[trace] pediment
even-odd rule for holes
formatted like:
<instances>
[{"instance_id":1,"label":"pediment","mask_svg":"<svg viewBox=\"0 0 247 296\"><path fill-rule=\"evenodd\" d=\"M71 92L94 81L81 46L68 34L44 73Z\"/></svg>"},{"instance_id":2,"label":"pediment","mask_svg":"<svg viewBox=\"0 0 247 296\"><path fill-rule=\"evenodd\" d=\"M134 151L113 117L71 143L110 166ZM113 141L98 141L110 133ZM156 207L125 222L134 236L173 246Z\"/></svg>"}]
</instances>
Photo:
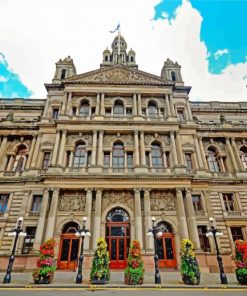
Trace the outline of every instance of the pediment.
<instances>
[{"instance_id":1,"label":"pediment","mask_svg":"<svg viewBox=\"0 0 247 296\"><path fill-rule=\"evenodd\" d=\"M108 67L89 72L74 76L64 80L65 85L66 83L72 84L102 84L127 84L144 85L142 84L149 85L167 85L167 82L158 76L145 72L136 69L132 69L126 66L122 65L116 65Z\"/></svg>"}]
</instances>

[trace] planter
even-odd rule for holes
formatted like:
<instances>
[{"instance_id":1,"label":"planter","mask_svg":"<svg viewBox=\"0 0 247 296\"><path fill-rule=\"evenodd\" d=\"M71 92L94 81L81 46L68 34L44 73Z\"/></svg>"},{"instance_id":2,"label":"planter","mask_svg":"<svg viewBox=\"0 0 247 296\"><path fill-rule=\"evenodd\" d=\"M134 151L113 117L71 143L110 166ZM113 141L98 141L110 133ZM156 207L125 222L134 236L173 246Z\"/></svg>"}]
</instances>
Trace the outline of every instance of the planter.
<instances>
[{"instance_id":1,"label":"planter","mask_svg":"<svg viewBox=\"0 0 247 296\"><path fill-rule=\"evenodd\" d=\"M107 283L106 276L105 276L101 278L94 277L91 281L92 284L106 284Z\"/></svg>"},{"instance_id":2,"label":"planter","mask_svg":"<svg viewBox=\"0 0 247 296\"><path fill-rule=\"evenodd\" d=\"M247 285L247 270L244 268L240 269L242 268L237 269L235 270L236 276L237 279L239 283L243 285Z\"/></svg>"},{"instance_id":3,"label":"planter","mask_svg":"<svg viewBox=\"0 0 247 296\"><path fill-rule=\"evenodd\" d=\"M183 282L188 285L199 285L200 283L200 277L195 277L194 280L189 276L185 274L183 274L182 277Z\"/></svg>"}]
</instances>

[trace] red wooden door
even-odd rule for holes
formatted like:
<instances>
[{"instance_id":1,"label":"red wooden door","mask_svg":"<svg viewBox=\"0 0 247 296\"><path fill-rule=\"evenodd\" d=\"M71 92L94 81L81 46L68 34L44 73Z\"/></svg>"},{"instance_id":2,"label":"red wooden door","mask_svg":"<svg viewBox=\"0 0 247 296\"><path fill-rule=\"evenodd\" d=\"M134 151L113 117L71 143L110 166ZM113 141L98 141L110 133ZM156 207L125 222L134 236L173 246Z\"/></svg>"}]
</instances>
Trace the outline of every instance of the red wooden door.
<instances>
[{"instance_id":1,"label":"red wooden door","mask_svg":"<svg viewBox=\"0 0 247 296\"><path fill-rule=\"evenodd\" d=\"M106 239L108 247L110 260L110 268L117 269L121 269L125 268L127 263L127 259L130 242L130 227L129 223L117 222L108 222L106 226Z\"/></svg>"},{"instance_id":2,"label":"red wooden door","mask_svg":"<svg viewBox=\"0 0 247 296\"><path fill-rule=\"evenodd\" d=\"M157 239L157 252L159 259L159 267L173 268L177 267L176 253L175 250L174 235L171 233L163 233L161 238Z\"/></svg>"},{"instance_id":3,"label":"red wooden door","mask_svg":"<svg viewBox=\"0 0 247 296\"><path fill-rule=\"evenodd\" d=\"M62 234L61 236L60 247L57 265L58 269L62 269L75 270L77 266L77 261L79 250L79 238L76 237L75 234L67 233L69 234Z\"/></svg>"}]
</instances>

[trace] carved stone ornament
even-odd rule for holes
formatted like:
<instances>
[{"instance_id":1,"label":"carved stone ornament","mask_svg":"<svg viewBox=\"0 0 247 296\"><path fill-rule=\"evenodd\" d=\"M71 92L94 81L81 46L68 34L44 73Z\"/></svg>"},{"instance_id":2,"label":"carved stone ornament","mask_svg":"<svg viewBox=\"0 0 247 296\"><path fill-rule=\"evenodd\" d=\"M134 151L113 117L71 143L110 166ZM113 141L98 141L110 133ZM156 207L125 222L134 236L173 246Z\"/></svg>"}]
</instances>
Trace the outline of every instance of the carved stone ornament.
<instances>
[{"instance_id":1,"label":"carved stone ornament","mask_svg":"<svg viewBox=\"0 0 247 296\"><path fill-rule=\"evenodd\" d=\"M126 205L133 210L134 206L134 197L132 192L130 191L124 191L120 192L116 191L105 191L103 195L102 206L103 210L107 208L109 205L113 205L117 203L123 204L123 206Z\"/></svg>"},{"instance_id":2,"label":"carved stone ornament","mask_svg":"<svg viewBox=\"0 0 247 296\"><path fill-rule=\"evenodd\" d=\"M167 146L170 145L170 137L168 135L164 135L156 134L157 135L151 134L147 134L146 136L145 134L145 138L144 140L146 145L150 146L152 142L156 140L161 143L167 145Z\"/></svg>"},{"instance_id":3,"label":"carved stone ornament","mask_svg":"<svg viewBox=\"0 0 247 296\"><path fill-rule=\"evenodd\" d=\"M125 146L129 146L134 145L133 135L131 134L127 134L129 135L123 134L118 136L117 134L113 134L109 135L105 135L104 138L104 145L109 146L114 142L118 140L123 142Z\"/></svg>"},{"instance_id":4,"label":"carved stone ornament","mask_svg":"<svg viewBox=\"0 0 247 296\"><path fill-rule=\"evenodd\" d=\"M154 211L175 211L176 209L174 197L175 196L171 193L173 192L159 191L152 191L150 195L150 200L151 210Z\"/></svg>"},{"instance_id":5,"label":"carved stone ornament","mask_svg":"<svg viewBox=\"0 0 247 296\"><path fill-rule=\"evenodd\" d=\"M65 194L61 196L60 200L59 209L60 211L69 212L84 212L86 199L86 195L84 194Z\"/></svg>"},{"instance_id":6,"label":"carved stone ornament","mask_svg":"<svg viewBox=\"0 0 247 296\"><path fill-rule=\"evenodd\" d=\"M70 145L72 145L76 140L80 141L78 140L83 140L81 141L85 140L88 145L92 145L92 141L93 139L91 134L82 134L81 136L77 135L69 135L68 138L68 142L66 142Z\"/></svg>"}]
</instances>

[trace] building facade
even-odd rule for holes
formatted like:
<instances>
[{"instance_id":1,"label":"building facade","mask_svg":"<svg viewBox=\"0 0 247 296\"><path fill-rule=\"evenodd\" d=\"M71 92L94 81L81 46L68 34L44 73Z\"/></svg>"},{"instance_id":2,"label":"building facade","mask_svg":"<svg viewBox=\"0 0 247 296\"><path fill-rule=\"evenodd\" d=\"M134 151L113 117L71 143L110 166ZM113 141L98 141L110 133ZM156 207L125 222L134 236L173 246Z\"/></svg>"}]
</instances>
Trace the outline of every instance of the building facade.
<instances>
[{"instance_id":1,"label":"building facade","mask_svg":"<svg viewBox=\"0 0 247 296\"><path fill-rule=\"evenodd\" d=\"M82 217L87 216L87 226L93 236L84 241L85 264L88 268L99 237L107 238L112 268L125 268L130 239L138 239L142 247L146 269L152 268L154 248L153 239L146 235L154 217L164 233L157 243L160 268L178 268L180 241L184 238L189 238L194 242L196 253L203 271L214 272L217 268L213 241L206 237L209 217L215 218L217 226L223 234L219 241L226 271L233 271L232 255L235 239L247 239L247 102L189 102L190 87L183 84L180 66L168 59L164 63L160 77L138 70L134 50L127 51L127 43L121 35L113 40L111 50L105 49L99 70L77 75L73 60L69 57L57 62L54 78L51 83L45 84L47 91L47 99L0 99L0 242L0 267L5 270L14 241L8 234L19 216L24 216L24 229L28 236L18 239L17 257L14 265L15 269L25 270L34 268L40 244L47 238L53 237L57 240L56 255L58 269L75 269L80 243L74 232L82 223Z\"/></svg>"}]
</instances>

